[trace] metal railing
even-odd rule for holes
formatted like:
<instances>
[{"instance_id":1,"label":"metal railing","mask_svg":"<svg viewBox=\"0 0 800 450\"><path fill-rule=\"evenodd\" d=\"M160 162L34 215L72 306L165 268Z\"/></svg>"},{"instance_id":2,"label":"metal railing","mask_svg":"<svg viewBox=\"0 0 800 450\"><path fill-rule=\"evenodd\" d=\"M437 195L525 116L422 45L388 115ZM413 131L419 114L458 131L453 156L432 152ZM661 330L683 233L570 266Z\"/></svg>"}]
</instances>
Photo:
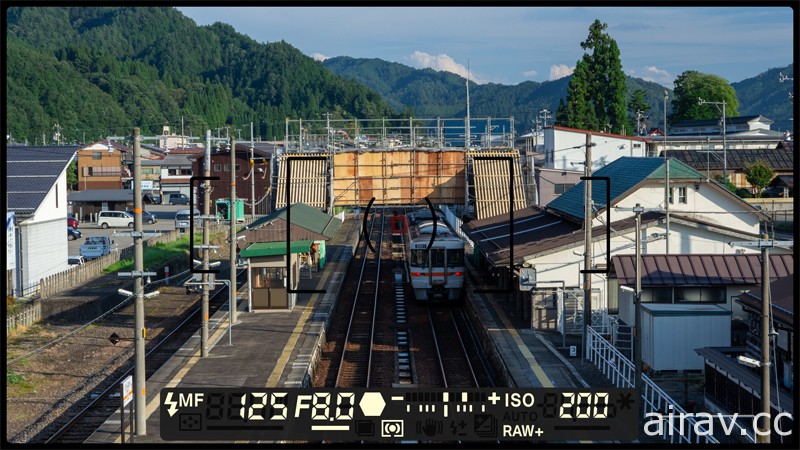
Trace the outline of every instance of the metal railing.
<instances>
[{"instance_id":1,"label":"metal railing","mask_svg":"<svg viewBox=\"0 0 800 450\"><path fill-rule=\"evenodd\" d=\"M661 418L668 423L662 425L663 438L671 443L720 443L710 434L707 428L699 424L693 417L646 375L642 373L643 387L642 393L643 411L644 417L649 417L647 413L659 413ZM596 365L601 371L616 387L625 388L634 388L633 380L635 376L634 364L612 345L607 338L599 333L590 326L587 330L587 347L586 358ZM675 426L674 419L678 419L681 423Z\"/></svg>"}]
</instances>

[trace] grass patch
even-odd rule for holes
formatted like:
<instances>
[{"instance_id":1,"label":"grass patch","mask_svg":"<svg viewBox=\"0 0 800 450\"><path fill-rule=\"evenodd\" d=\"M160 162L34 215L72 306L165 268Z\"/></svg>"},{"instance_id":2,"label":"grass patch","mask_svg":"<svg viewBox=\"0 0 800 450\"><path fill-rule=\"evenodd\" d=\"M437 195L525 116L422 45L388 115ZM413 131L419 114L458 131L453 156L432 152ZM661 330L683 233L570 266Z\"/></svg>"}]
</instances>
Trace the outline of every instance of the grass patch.
<instances>
[{"instance_id":1,"label":"grass patch","mask_svg":"<svg viewBox=\"0 0 800 450\"><path fill-rule=\"evenodd\" d=\"M8 397L18 397L25 396L32 393L36 393L36 389L33 383L28 380L23 376L7 368L7 391Z\"/></svg>"},{"instance_id":2,"label":"grass patch","mask_svg":"<svg viewBox=\"0 0 800 450\"><path fill-rule=\"evenodd\" d=\"M7 384L17 385L25 383L25 380L23 376L18 374L14 372L10 369L7 369Z\"/></svg>"},{"instance_id":3,"label":"grass patch","mask_svg":"<svg viewBox=\"0 0 800 450\"><path fill-rule=\"evenodd\" d=\"M151 247L146 247L143 249L144 265L145 270L164 267L169 261L180 258L186 258L189 253L189 236L184 236L172 242L157 244ZM111 273L121 271L131 271L134 267L134 260L132 258L119 261L103 269L105 273Z\"/></svg>"}]
</instances>

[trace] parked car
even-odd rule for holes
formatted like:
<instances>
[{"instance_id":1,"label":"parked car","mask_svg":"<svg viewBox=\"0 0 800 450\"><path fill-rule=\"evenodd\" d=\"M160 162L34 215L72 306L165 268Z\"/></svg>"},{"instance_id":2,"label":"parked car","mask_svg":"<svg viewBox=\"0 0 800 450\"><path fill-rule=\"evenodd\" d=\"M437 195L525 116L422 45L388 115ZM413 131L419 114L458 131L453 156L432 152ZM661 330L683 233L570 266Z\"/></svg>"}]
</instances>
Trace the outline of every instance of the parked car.
<instances>
[{"instance_id":1,"label":"parked car","mask_svg":"<svg viewBox=\"0 0 800 450\"><path fill-rule=\"evenodd\" d=\"M77 219L71 214L67 214L68 227L76 228L77 229L79 227L79 223Z\"/></svg>"},{"instance_id":2,"label":"parked car","mask_svg":"<svg viewBox=\"0 0 800 450\"><path fill-rule=\"evenodd\" d=\"M68 233L67 231L68 240L74 240L79 239L82 237L82 233L74 227L68 226Z\"/></svg>"},{"instance_id":3,"label":"parked car","mask_svg":"<svg viewBox=\"0 0 800 450\"><path fill-rule=\"evenodd\" d=\"M68 256L68 264L71 265L81 265L85 264L86 261L84 257L79 255L75 256L72 255Z\"/></svg>"},{"instance_id":4,"label":"parked car","mask_svg":"<svg viewBox=\"0 0 800 450\"><path fill-rule=\"evenodd\" d=\"M161 205L162 203L162 196L159 194L148 194L152 203L153 204L157 205Z\"/></svg>"},{"instance_id":5,"label":"parked car","mask_svg":"<svg viewBox=\"0 0 800 450\"><path fill-rule=\"evenodd\" d=\"M171 205L188 205L190 201L189 197L185 194L181 193L171 193L166 195L167 202Z\"/></svg>"},{"instance_id":6,"label":"parked car","mask_svg":"<svg viewBox=\"0 0 800 450\"><path fill-rule=\"evenodd\" d=\"M144 210L142 210L142 219L143 223L152 224L156 223L157 221L157 217L152 213L148 211ZM134 216L134 211L130 210L125 211L132 216Z\"/></svg>"},{"instance_id":7,"label":"parked car","mask_svg":"<svg viewBox=\"0 0 800 450\"><path fill-rule=\"evenodd\" d=\"M116 242L108 236L88 236L84 244L80 246L80 254L87 260L95 259L109 254L113 250L112 247Z\"/></svg>"},{"instance_id":8,"label":"parked car","mask_svg":"<svg viewBox=\"0 0 800 450\"><path fill-rule=\"evenodd\" d=\"M123 211L102 211L98 213L97 225L102 228L117 227L124 227L133 228L134 222L133 216Z\"/></svg>"}]
</instances>

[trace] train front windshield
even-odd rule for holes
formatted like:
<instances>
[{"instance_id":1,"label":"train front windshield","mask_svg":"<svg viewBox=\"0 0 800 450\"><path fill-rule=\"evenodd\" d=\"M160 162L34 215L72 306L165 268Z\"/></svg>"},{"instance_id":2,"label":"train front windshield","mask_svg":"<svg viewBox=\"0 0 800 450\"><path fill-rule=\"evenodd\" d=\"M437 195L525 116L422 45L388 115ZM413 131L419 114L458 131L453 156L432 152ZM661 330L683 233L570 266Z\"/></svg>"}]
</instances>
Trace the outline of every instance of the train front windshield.
<instances>
[{"instance_id":1,"label":"train front windshield","mask_svg":"<svg viewBox=\"0 0 800 450\"><path fill-rule=\"evenodd\" d=\"M458 267L463 266L463 262L464 254L463 250L451 249L452 250L438 249L435 248L430 251L430 258L426 250L411 250L411 266L434 267L444 267L445 259L445 253L446 251L447 267Z\"/></svg>"},{"instance_id":2,"label":"train front windshield","mask_svg":"<svg viewBox=\"0 0 800 450\"><path fill-rule=\"evenodd\" d=\"M464 251L462 250L451 249L447 251L448 267L459 267L464 265Z\"/></svg>"}]
</instances>

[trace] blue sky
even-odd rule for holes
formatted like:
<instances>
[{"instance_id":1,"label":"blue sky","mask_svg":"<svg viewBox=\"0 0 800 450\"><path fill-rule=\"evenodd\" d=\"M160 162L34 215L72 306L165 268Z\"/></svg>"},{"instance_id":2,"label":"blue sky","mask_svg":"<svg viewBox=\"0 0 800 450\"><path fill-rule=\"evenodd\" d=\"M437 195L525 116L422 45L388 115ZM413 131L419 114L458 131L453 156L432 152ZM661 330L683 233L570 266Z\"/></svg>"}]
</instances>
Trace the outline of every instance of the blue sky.
<instances>
[{"instance_id":1,"label":"blue sky","mask_svg":"<svg viewBox=\"0 0 800 450\"><path fill-rule=\"evenodd\" d=\"M177 8L200 25L208 25L217 21L227 23L259 42L285 41L309 56L317 58L340 56L383 59L419 68L429 67L465 75L469 64L471 79L479 83L516 84L526 80L545 81L569 75L583 52L579 43L587 38L589 25L597 18L608 25L607 32L618 43L625 74L656 82L672 89L676 77L688 69L718 75L733 83L772 69L793 63L793 11L788 7L621 7L439 7L435 8L355 7L184 7Z\"/></svg>"}]
</instances>

